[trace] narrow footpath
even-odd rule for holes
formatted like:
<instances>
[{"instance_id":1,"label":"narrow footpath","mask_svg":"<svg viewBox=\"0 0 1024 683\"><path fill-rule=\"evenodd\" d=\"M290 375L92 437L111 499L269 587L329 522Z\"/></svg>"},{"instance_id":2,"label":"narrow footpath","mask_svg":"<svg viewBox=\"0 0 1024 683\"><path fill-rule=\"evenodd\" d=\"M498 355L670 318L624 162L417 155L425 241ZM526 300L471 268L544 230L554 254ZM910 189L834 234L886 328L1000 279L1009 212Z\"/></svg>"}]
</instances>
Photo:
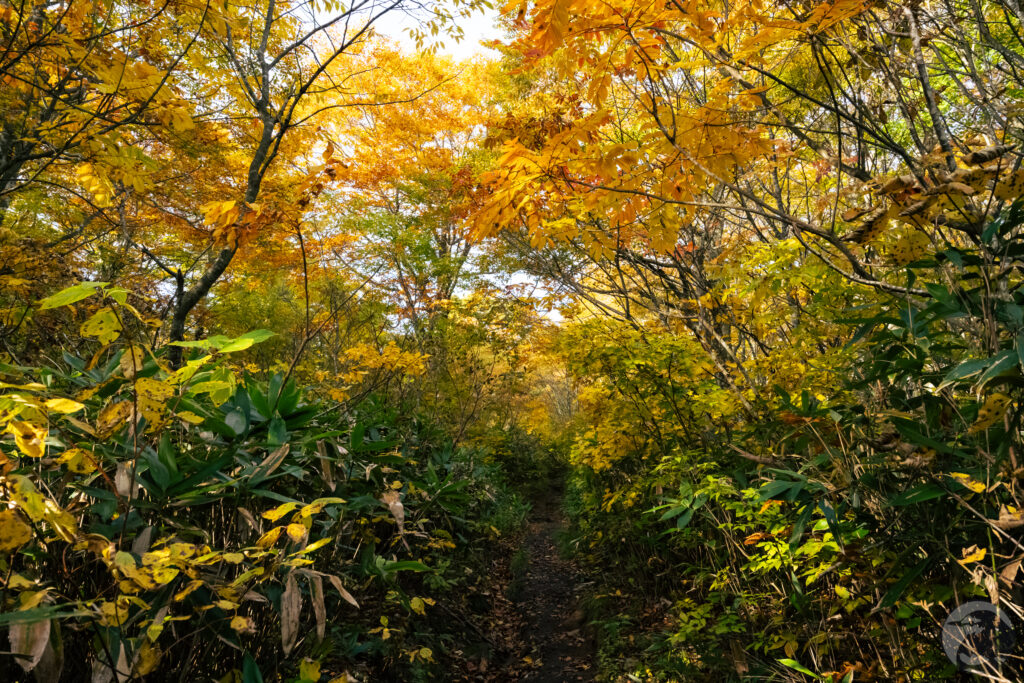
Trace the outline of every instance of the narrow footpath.
<instances>
[{"instance_id":1,"label":"narrow footpath","mask_svg":"<svg viewBox=\"0 0 1024 683\"><path fill-rule=\"evenodd\" d=\"M528 647L535 669L526 672L522 680L544 683L579 681L592 681L595 668L593 643L584 630L584 614L578 604L577 590L580 578L574 564L560 556L556 543L556 536L565 527L557 499L546 498L535 503L524 545L528 564L520 598L526 617L524 641Z\"/></svg>"},{"instance_id":2,"label":"narrow footpath","mask_svg":"<svg viewBox=\"0 0 1024 683\"><path fill-rule=\"evenodd\" d=\"M566 525L560 510L560 492L554 491L535 500L521 545L512 552L494 558L489 579L492 583L487 591L491 606L478 631L490 644L490 655L474 658L455 680L492 683L508 681L528 681L532 683L572 683L593 681L596 669L594 644L585 627L584 613L579 606L581 575L573 563L559 555L556 538Z\"/></svg>"}]
</instances>

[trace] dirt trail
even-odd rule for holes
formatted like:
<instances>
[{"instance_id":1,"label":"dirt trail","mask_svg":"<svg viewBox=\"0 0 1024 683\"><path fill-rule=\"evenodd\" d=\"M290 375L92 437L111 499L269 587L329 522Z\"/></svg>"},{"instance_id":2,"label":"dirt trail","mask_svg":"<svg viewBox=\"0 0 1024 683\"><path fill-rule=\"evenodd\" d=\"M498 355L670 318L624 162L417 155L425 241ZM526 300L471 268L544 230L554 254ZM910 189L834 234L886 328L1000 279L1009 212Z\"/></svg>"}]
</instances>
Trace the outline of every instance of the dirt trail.
<instances>
[{"instance_id":1,"label":"dirt trail","mask_svg":"<svg viewBox=\"0 0 1024 683\"><path fill-rule=\"evenodd\" d=\"M528 562L517 601L526 615L522 641L529 653L524 657L530 667L519 676L521 680L539 683L557 683L579 681L592 681L595 668L593 643L584 630L584 616L578 605L577 587L581 578L573 564L560 556L554 537L565 525L556 498L547 497L536 502L523 547Z\"/></svg>"},{"instance_id":2,"label":"dirt trail","mask_svg":"<svg viewBox=\"0 0 1024 683\"><path fill-rule=\"evenodd\" d=\"M572 562L561 557L556 546L556 536L566 526L560 510L561 492L553 489L535 500L526 531L519 544L507 544L491 558L489 570L478 586L470 589L470 600L488 605L486 612L478 613L470 620L463 616L457 618L470 625L480 642L464 646L458 653L461 662L447 680L477 683L503 683L509 681L528 681L532 683L572 683L593 681L596 668L594 642L586 632L583 613L579 608L578 599L581 577Z\"/></svg>"}]
</instances>

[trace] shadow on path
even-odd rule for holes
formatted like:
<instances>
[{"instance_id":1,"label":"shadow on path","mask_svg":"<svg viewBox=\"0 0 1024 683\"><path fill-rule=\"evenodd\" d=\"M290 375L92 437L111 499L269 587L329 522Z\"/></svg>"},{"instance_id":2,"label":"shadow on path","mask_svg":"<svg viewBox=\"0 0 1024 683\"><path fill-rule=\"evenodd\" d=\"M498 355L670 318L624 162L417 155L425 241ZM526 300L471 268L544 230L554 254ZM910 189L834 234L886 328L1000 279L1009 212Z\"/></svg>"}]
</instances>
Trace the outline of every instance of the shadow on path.
<instances>
[{"instance_id":1,"label":"shadow on path","mask_svg":"<svg viewBox=\"0 0 1024 683\"><path fill-rule=\"evenodd\" d=\"M561 491L554 489L537 497L520 543L503 543L491 558L488 572L479 586L470 590L489 608L470 620L452 613L472 628L480 642L473 644L468 642L456 653L461 663L451 671L447 680L477 683L500 683L508 681L528 681L532 683L572 683L594 681L594 646L584 627L584 616L578 605L580 575L573 563L559 555L556 538L566 525L560 510Z\"/></svg>"},{"instance_id":2,"label":"shadow on path","mask_svg":"<svg viewBox=\"0 0 1024 683\"><path fill-rule=\"evenodd\" d=\"M556 536L566 525L559 507L559 499L553 494L535 502L523 548L527 561L525 574L518 597L518 602L525 614L523 641L528 651L524 662L529 668L521 674L520 680L542 683L593 681L594 650L592 641L584 631L584 615L578 604L577 588L581 579L573 563L561 557L556 544Z\"/></svg>"}]
</instances>

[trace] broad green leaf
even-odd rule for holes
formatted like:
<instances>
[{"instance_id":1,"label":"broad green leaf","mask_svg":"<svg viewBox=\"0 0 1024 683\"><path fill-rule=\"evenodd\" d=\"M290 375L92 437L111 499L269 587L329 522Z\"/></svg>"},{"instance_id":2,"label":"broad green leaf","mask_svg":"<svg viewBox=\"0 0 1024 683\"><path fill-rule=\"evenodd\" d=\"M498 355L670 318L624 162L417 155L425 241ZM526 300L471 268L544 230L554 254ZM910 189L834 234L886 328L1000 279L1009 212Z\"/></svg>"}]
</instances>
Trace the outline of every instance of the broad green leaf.
<instances>
[{"instance_id":1,"label":"broad green leaf","mask_svg":"<svg viewBox=\"0 0 1024 683\"><path fill-rule=\"evenodd\" d=\"M100 289L110 284L109 282L83 282L60 291L39 301L41 311L69 305L85 299L95 294L99 288Z\"/></svg>"},{"instance_id":2,"label":"broad green leaf","mask_svg":"<svg viewBox=\"0 0 1024 683\"><path fill-rule=\"evenodd\" d=\"M972 376L981 372L988 367L991 359L972 359L963 362L958 365L948 373L939 384L940 389Z\"/></svg>"},{"instance_id":3,"label":"broad green leaf","mask_svg":"<svg viewBox=\"0 0 1024 683\"><path fill-rule=\"evenodd\" d=\"M276 336L274 332L262 329L249 332L229 341L218 350L222 353L230 353L246 349L257 343L261 343L271 337Z\"/></svg>"},{"instance_id":4,"label":"broad green leaf","mask_svg":"<svg viewBox=\"0 0 1024 683\"><path fill-rule=\"evenodd\" d=\"M263 342L277 334L267 330L260 329L246 333L235 338L230 338L223 335L215 335L202 340L182 341L171 342L170 345L188 348L197 348L212 349L222 353L231 353L246 349L257 343Z\"/></svg>"}]
</instances>

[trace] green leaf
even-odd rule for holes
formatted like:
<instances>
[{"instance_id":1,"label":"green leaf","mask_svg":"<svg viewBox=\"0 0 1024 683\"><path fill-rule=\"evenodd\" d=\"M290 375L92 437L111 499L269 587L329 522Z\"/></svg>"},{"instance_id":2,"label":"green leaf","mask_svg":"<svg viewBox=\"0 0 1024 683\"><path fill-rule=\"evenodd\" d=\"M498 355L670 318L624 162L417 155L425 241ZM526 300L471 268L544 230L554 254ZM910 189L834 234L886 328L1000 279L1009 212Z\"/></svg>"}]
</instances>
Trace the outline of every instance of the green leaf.
<instances>
[{"instance_id":1,"label":"green leaf","mask_svg":"<svg viewBox=\"0 0 1024 683\"><path fill-rule=\"evenodd\" d=\"M261 329L246 333L230 341L218 350L222 353L230 353L246 349L257 343L260 343L276 335L270 331Z\"/></svg>"},{"instance_id":2,"label":"green leaf","mask_svg":"<svg viewBox=\"0 0 1024 683\"><path fill-rule=\"evenodd\" d=\"M982 371L989 366L990 359L973 359L962 362L958 365L946 375L940 383L938 387L940 389L969 377Z\"/></svg>"},{"instance_id":3,"label":"green leaf","mask_svg":"<svg viewBox=\"0 0 1024 683\"><path fill-rule=\"evenodd\" d=\"M268 433L268 443L273 446L278 446L288 442L289 434L284 420L276 416L269 422Z\"/></svg>"},{"instance_id":4,"label":"green leaf","mask_svg":"<svg viewBox=\"0 0 1024 683\"><path fill-rule=\"evenodd\" d=\"M897 583L892 586L879 603L879 607L884 608L892 606L902 595L910 584L919 576L930 563L929 559L925 558L903 576Z\"/></svg>"},{"instance_id":5,"label":"green leaf","mask_svg":"<svg viewBox=\"0 0 1024 683\"><path fill-rule=\"evenodd\" d=\"M188 348L197 348L212 349L222 353L230 353L246 349L257 343L262 342L277 334L267 330L260 329L246 333L235 338L230 338L223 335L215 335L203 340L183 341L170 342L170 345Z\"/></svg>"},{"instance_id":6,"label":"green leaf","mask_svg":"<svg viewBox=\"0 0 1024 683\"><path fill-rule=\"evenodd\" d=\"M658 521L666 521L671 519L680 515L689 508L685 506L670 506L661 516Z\"/></svg>"},{"instance_id":7,"label":"green leaf","mask_svg":"<svg viewBox=\"0 0 1024 683\"><path fill-rule=\"evenodd\" d=\"M263 683L263 677L254 659L251 654L246 653L243 660L242 675L242 679L243 683Z\"/></svg>"},{"instance_id":8,"label":"green leaf","mask_svg":"<svg viewBox=\"0 0 1024 683\"><path fill-rule=\"evenodd\" d=\"M243 434L248 428L248 422L247 415L240 409L236 408L226 415L223 422L237 435Z\"/></svg>"},{"instance_id":9,"label":"green leaf","mask_svg":"<svg viewBox=\"0 0 1024 683\"><path fill-rule=\"evenodd\" d=\"M418 561L395 561L384 564L383 569L388 572L408 571L421 572L427 572L432 571L430 567Z\"/></svg>"},{"instance_id":10,"label":"green leaf","mask_svg":"<svg viewBox=\"0 0 1024 683\"><path fill-rule=\"evenodd\" d=\"M0 626L7 626L13 624L33 623L45 619L62 619L91 616L89 610L67 609L73 607L73 602L62 605L53 605L25 610L0 613Z\"/></svg>"},{"instance_id":11,"label":"green leaf","mask_svg":"<svg viewBox=\"0 0 1024 683\"><path fill-rule=\"evenodd\" d=\"M40 310L46 310L68 305L72 304L85 299L95 294L99 288L100 289L110 284L109 282L83 282L65 289L39 301L40 305Z\"/></svg>"},{"instance_id":12,"label":"green leaf","mask_svg":"<svg viewBox=\"0 0 1024 683\"><path fill-rule=\"evenodd\" d=\"M795 550L798 545L812 514L817 507L812 504L807 504L794 524L789 544L791 549Z\"/></svg>"},{"instance_id":13,"label":"green leaf","mask_svg":"<svg viewBox=\"0 0 1024 683\"><path fill-rule=\"evenodd\" d=\"M925 287L929 294L949 310L960 310L960 306L958 300L942 285L931 283L925 283Z\"/></svg>"},{"instance_id":14,"label":"green leaf","mask_svg":"<svg viewBox=\"0 0 1024 683\"><path fill-rule=\"evenodd\" d=\"M187 341L179 341L169 342L168 345L186 348L209 348L218 349L231 339L223 335L215 335L206 339Z\"/></svg>"},{"instance_id":15,"label":"green leaf","mask_svg":"<svg viewBox=\"0 0 1024 683\"><path fill-rule=\"evenodd\" d=\"M823 513L829 530L833 535L834 540L839 541L840 539L840 531L838 519L836 512L828 500L824 500L819 501L819 507Z\"/></svg>"},{"instance_id":16,"label":"green leaf","mask_svg":"<svg viewBox=\"0 0 1024 683\"><path fill-rule=\"evenodd\" d=\"M957 452L952 448L944 443L921 434L916 428L916 424L908 419L893 417L892 423L896 430L908 441L919 446L924 446L934 449L938 452L950 454L954 454Z\"/></svg>"},{"instance_id":17,"label":"green leaf","mask_svg":"<svg viewBox=\"0 0 1024 683\"><path fill-rule=\"evenodd\" d=\"M789 491L795 484L802 484L802 482L797 482L781 480L777 480L767 483L759 489L760 500L763 501L776 498L784 492Z\"/></svg>"},{"instance_id":18,"label":"green leaf","mask_svg":"<svg viewBox=\"0 0 1024 683\"><path fill-rule=\"evenodd\" d=\"M821 677L800 664L796 660L784 658L777 661L787 667L794 670L809 676L817 680L821 680Z\"/></svg>"},{"instance_id":19,"label":"green leaf","mask_svg":"<svg viewBox=\"0 0 1024 683\"><path fill-rule=\"evenodd\" d=\"M694 507L686 510L684 514L679 517L676 522L676 529L680 530L686 528L689 524L694 514L695 510Z\"/></svg>"},{"instance_id":20,"label":"green leaf","mask_svg":"<svg viewBox=\"0 0 1024 683\"><path fill-rule=\"evenodd\" d=\"M947 491L937 484L931 483L927 483L903 492L894 497L889 500L890 506L905 506L920 503L947 495Z\"/></svg>"},{"instance_id":21,"label":"green leaf","mask_svg":"<svg viewBox=\"0 0 1024 683\"><path fill-rule=\"evenodd\" d=\"M1019 360L1016 350L1005 350L991 358L992 364L978 380L978 385L981 386L1000 375L1017 367Z\"/></svg>"}]
</instances>

